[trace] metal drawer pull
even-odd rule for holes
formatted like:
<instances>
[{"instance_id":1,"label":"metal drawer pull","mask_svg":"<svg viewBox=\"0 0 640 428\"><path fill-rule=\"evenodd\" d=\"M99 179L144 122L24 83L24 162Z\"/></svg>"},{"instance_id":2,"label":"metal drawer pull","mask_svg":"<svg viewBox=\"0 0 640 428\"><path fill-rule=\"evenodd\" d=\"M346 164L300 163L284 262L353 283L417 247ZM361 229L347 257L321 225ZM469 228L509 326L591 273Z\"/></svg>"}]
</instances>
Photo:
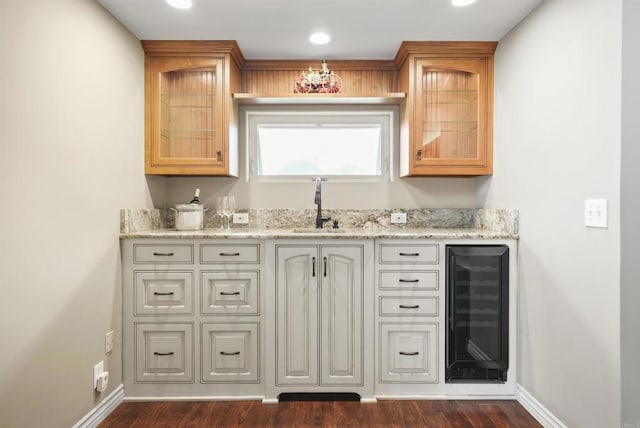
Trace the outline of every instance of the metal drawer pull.
<instances>
[{"instance_id":1,"label":"metal drawer pull","mask_svg":"<svg viewBox=\"0 0 640 428\"><path fill-rule=\"evenodd\" d=\"M417 279L410 279L412 280L406 279L399 279L399 282L406 283L417 283L420 281Z\"/></svg>"},{"instance_id":2,"label":"metal drawer pull","mask_svg":"<svg viewBox=\"0 0 640 428\"><path fill-rule=\"evenodd\" d=\"M239 252L231 253L226 253L222 252L218 254L221 256L240 256L240 253Z\"/></svg>"},{"instance_id":3,"label":"metal drawer pull","mask_svg":"<svg viewBox=\"0 0 640 428\"><path fill-rule=\"evenodd\" d=\"M234 291L236 292L220 292L220 295L228 296L233 295L240 295L240 292L238 291Z\"/></svg>"},{"instance_id":4,"label":"metal drawer pull","mask_svg":"<svg viewBox=\"0 0 640 428\"><path fill-rule=\"evenodd\" d=\"M323 272L323 276L326 277L327 275L327 257L324 257L323 260L323 267L324 271Z\"/></svg>"},{"instance_id":5,"label":"metal drawer pull","mask_svg":"<svg viewBox=\"0 0 640 428\"><path fill-rule=\"evenodd\" d=\"M400 308L405 309L417 309L421 306L417 305L399 305Z\"/></svg>"},{"instance_id":6,"label":"metal drawer pull","mask_svg":"<svg viewBox=\"0 0 640 428\"><path fill-rule=\"evenodd\" d=\"M240 355L240 351L232 352L226 352L222 351L221 350L220 355L227 356L231 356Z\"/></svg>"},{"instance_id":7,"label":"metal drawer pull","mask_svg":"<svg viewBox=\"0 0 640 428\"><path fill-rule=\"evenodd\" d=\"M174 254L173 252L163 253L158 252L154 252L153 255L156 256L174 256Z\"/></svg>"},{"instance_id":8,"label":"metal drawer pull","mask_svg":"<svg viewBox=\"0 0 640 428\"><path fill-rule=\"evenodd\" d=\"M409 356L414 356L419 355L419 352L404 352L400 351L399 353L400 355Z\"/></svg>"},{"instance_id":9,"label":"metal drawer pull","mask_svg":"<svg viewBox=\"0 0 640 428\"><path fill-rule=\"evenodd\" d=\"M312 277L315 277L316 275L316 258L314 257L312 257Z\"/></svg>"},{"instance_id":10,"label":"metal drawer pull","mask_svg":"<svg viewBox=\"0 0 640 428\"><path fill-rule=\"evenodd\" d=\"M161 356L167 356L174 355L174 352L160 353L162 352L154 352L154 355Z\"/></svg>"},{"instance_id":11,"label":"metal drawer pull","mask_svg":"<svg viewBox=\"0 0 640 428\"><path fill-rule=\"evenodd\" d=\"M159 296L167 296L174 295L174 292L155 292L152 294Z\"/></svg>"},{"instance_id":12,"label":"metal drawer pull","mask_svg":"<svg viewBox=\"0 0 640 428\"><path fill-rule=\"evenodd\" d=\"M399 255L402 256L418 256L421 254L419 253L406 253L400 252Z\"/></svg>"}]
</instances>

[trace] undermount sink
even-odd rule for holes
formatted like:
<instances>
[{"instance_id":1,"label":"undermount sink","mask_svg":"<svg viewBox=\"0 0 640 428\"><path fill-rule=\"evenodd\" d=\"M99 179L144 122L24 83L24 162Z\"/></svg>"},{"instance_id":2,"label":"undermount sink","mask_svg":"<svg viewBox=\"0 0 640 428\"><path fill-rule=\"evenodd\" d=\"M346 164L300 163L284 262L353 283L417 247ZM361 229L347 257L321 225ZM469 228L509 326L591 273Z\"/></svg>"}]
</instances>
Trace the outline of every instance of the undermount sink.
<instances>
[{"instance_id":1,"label":"undermount sink","mask_svg":"<svg viewBox=\"0 0 640 428\"><path fill-rule=\"evenodd\" d=\"M293 233L313 233L317 234L324 233L345 233L345 229L330 229L302 228L297 228L292 230Z\"/></svg>"}]
</instances>

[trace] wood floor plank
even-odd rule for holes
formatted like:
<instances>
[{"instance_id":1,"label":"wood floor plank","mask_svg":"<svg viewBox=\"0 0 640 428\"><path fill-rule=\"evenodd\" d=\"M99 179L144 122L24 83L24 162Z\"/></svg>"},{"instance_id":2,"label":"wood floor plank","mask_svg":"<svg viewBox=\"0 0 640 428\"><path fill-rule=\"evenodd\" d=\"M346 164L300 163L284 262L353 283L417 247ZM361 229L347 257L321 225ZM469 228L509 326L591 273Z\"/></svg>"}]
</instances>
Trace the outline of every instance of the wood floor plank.
<instances>
[{"instance_id":1,"label":"wood floor plank","mask_svg":"<svg viewBox=\"0 0 640 428\"><path fill-rule=\"evenodd\" d=\"M344 401L291 401L265 405L258 401L200 401L148 402L123 402L100 424L98 428L196 428L200 427L259 428L271 428L286 427L297 428L318 427L329 428L338 427L395 428L418 427L441 428L497 428L501 427L536 428L542 427L518 402L507 400L410 400L404 401L384 400L375 404Z\"/></svg>"}]
</instances>

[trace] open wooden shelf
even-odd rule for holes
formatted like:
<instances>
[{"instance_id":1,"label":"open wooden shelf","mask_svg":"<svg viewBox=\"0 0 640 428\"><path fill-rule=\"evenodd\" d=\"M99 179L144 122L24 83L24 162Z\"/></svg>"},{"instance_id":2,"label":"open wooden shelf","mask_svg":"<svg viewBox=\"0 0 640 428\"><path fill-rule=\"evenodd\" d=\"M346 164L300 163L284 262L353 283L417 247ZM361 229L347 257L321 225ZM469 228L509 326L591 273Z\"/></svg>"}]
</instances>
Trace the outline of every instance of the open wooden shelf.
<instances>
[{"instance_id":1,"label":"open wooden shelf","mask_svg":"<svg viewBox=\"0 0 640 428\"><path fill-rule=\"evenodd\" d=\"M316 105L331 104L348 104L371 105L400 105L405 101L406 95L403 91L390 93L359 95L339 93L337 94L313 93L302 94L294 93L268 94L242 93L234 93L233 98L235 102L241 105L275 104L277 105L296 104L312 104Z\"/></svg>"}]
</instances>

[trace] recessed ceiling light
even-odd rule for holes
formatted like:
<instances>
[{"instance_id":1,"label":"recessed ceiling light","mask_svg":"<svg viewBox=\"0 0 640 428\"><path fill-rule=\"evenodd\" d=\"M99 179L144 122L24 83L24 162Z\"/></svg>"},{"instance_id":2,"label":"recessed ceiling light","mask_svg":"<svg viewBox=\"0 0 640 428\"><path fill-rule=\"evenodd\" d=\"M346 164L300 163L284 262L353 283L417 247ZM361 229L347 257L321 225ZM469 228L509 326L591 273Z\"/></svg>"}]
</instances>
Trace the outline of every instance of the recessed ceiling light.
<instances>
[{"instance_id":1,"label":"recessed ceiling light","mask_svg":"<svg viewBox=\"0 0 640 428\"><path fill-rule=\"evenodd\" d=\"M458 7L462 7L467 6L476 2L476 0L451 0L451 4L454 6Z\"/></svg>"},{"instance_id":2,"label":"recessed ceiling light","mask_svg":"<svg viewBox=\"0 0 640 428\"><path fill-rule=\"evenodd\" d=\"M175 8L182 9L188 9L192 7L192 0L166 0L167 3L171 6Z\"/></svg>"},{"instance_id":3,"label":"recessed ceiling light","mask_svg":"<svg viewBox=\"0 0 640 428\"><path fill-rule=\"evenodd\" d=\"M327 33L318 32L313 34L309 37L309 41L314 44L318 45L322 45L326 44L330 41L330 37Z\"/></svg>"}]
</instances>

